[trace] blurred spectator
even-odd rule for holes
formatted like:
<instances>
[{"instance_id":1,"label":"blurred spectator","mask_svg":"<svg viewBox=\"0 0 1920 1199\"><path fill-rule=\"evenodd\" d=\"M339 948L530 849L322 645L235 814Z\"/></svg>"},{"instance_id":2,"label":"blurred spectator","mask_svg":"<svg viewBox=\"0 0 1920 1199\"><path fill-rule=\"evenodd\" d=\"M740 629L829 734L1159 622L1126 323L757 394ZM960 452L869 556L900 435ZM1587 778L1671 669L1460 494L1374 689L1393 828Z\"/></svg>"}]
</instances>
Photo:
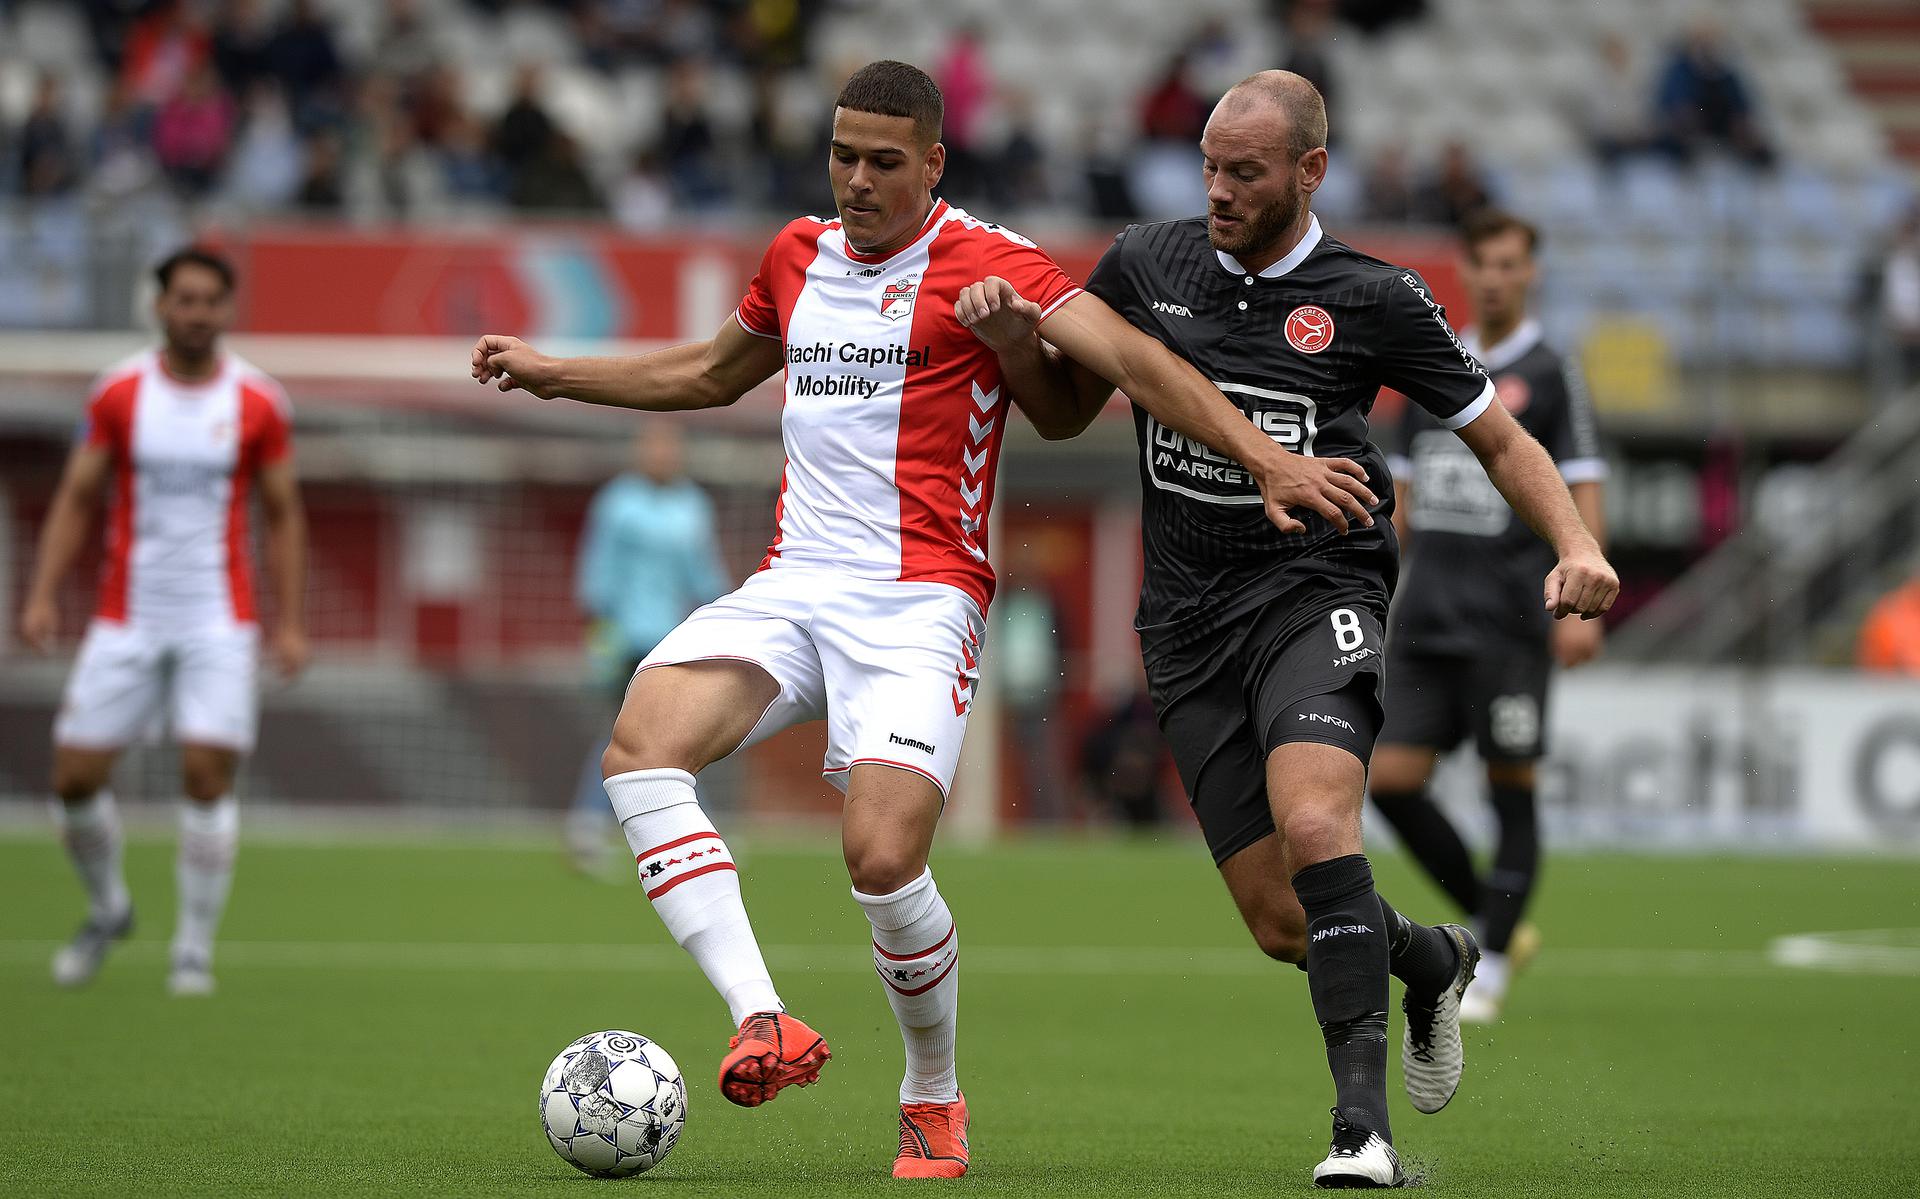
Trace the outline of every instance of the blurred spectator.
<instances>
[{"instance_id":1,"label":"blurred spectator","mask_svg":"<svg viewBox=\"0 0 1920 1199\"><path fill-rule=\"evenodd\" d=\"M680 60L670 66L660 139L660 154L665 163L677 206L701 214L725 203L728 198L727 180L720 159L719 138L707 106L705 69L697 60Z\"/></svg>"},{"instance_id":2,"label":"blurred spectator","mask_svg":"<svg viewBox=\"0 0 1920 1199\"><path fill-rule=\"evenodd\" d=\"M152 148L151 111L139 102L131 84L123 79L115 81L108 94L100 121L94 132L90 157L92 166L90 183L96 192L109 197L125 196L146 187L154 179L157 167Z\"/></svg>"},{"instance_id":3,"label":"blurred spectator","mask_svg":"<svg viewBox=\"0 0 1920 1199\"><path fill-rule=\"evenodd\" d=\"M437 57L433 40L420 14L416 0L388 0L385 23L372 62L373 71L403 81L410 80L434 67ZM596 6L590 4L583 7L592 11Z\"/></svg>"},{"instance_id":4,"label":"blurred spectator","mask_svg":"<svg viewBox=\"0 0 1920 1199\"><path fill-rule=\"evenodd\" d=\"M451 66L430 64L425 69L405 77L396 75L390 77L404 80L401 92L414 133L425 143L436 144L444 139L452 126L466 120L459 75Z\"/></svg>"},{"instance_id":5,"label":"blurred spectator","mask_svg":"<svg viewBox=\"0 0 1920 1199\"><path fill-rule=\"evenodd\" d=\"M180 0L160 0L135 22L128 35L121 63L121 76L141 104L157 105L180 93L193 73L209 61L212 43L194 8Z\"/></svg>"},{"instance_id":6,"label":"blurred spectator","mask_svg":"<svg viewBox=\"0 0 1920 1199\"><path fill-rule=\"evenodd\" d=\"M1334 34L1332 0L1296 0L1288 8L1283 21L1285 50L1277 66L1305 77L1320 91L1330 112L1334 110L1338 87L1334 72L1331 45Z\"/></svg>"},{"instance_id":7,"label":"blurred spectator","mask_svg":"<svg viewBox=\"0 0 1920 1199\"><path fill-rule=\"evenodd\" d=\"M1119 136L1096 117L1089 117L1085 131L1082 155L1085 199L1084 206L1088 216L1110 222L1128 222L1137 219L1139 211L1133 195L1127 168L1127 146Z\"/></svg>"},{"instance_id":8,"label":"blurred spectator","mask_svg":"<svg viewBox=\"0 0 1920 1199\"><path fill-rule=\"evenodd\" d=\"M1162 783L1169 759L1150 699L1142 687L1102 714L1082 742L1080 759L1083 784L1090 799L1131 826L1141 829L1163 820Z\"/></svg>"},{"instance_id":9,"label":"blurred spectator","mask_svg":"<svg viewBox=\"0 0 1920 1199\"><path fill-rule=\"evenodd\" d=\"M531 164L531 168L518 176L509 193L509 200L517 208L528 211L583 215L602 212L605 207L604 200L584 168L577 143L568 135L556 132L550 139L543 153Z\"/></svg>"},{"instance_id":10,"label":"blurred spectator","mask_svg":"<svg viewBox=\"0 0 1920 1199\"><path fill-rule=\"evenodd\" d=\"M63 96L58 76L48 71L40 76L30 111L15 136L17 158L16 164L20 193L29 197L44 197L65 193L77 182L79 164L63 107Z\"/></svg>"},{"instance_id":11,"label":"blurred spectator","mask_svg":"<svg viewBox=\"0 0 1920 1199\"><path fill-rule=\"evenodd\" d=\"M1406 146L1399 142L1387 142L1379 147L1366 167L1362 195L1361 218L1368 222L1386 224L1408 223L1418 219L1413 170Z\"/></svg>"},{"instance_id":12,"label":"blurred spectator","mask_svg":"<svg viewBox=\"0 0 1920 1199\"><path fill-rule=\"evenodd\" d=\"M582 533L575 584L576 601L589 619L588 665L592 686L608 703L604 729L610 726L639 662L695 609L726 592L729 580L718 554L713 504L704 490L686 475L684 439L679 425L655 417L640 424L630 468L603 486L593 497ZM601 863L612 822L600 766L608 742L602 737L582 765L565 835L577 867L589 872Z\"/></svg>"},{"instance_id":13,"label":"blurred spectator","mask_svg":"<svg viewBox=\"0 0 1920 1199\"><path fill-rule=\"evenodd\" d=\"M1894 239L1879 272L1877 304L1880 326L1891 343L1898 386L1909 386L1920 380L1920 203L1916 203L1908 212L1895 234Z\"/></svg>"},{"instance_id":14,"label":"blurred spectator","mask_svg":"<svg viewBox=\"0 0 1920 1199\"><path fill-rule=\"evenodd\" d=\"M1023 91L1013 90L1003 97L1007 120L1005 138L991 156L988 171L989 193L996 208L1020 210L1044 204L1050 196L1046 169L1048 158L1035 127L1032 98Z\"/></svg>"},{"instance_id":15,"label":"blurred spectator","mask_svg":"<svg viewBox=\"0 0 1920 1199\"><path fill-rule=\"evenodd\" d=\"M269 73L281 83L300 128L308 129L338 117L343 103L340 89L344 79L344 69L330 29L317 10L313 0L294 0L289 20L278 29L265 48L265 65Z\"/></svg>"},{"instance_id":16,"label":"blurred spectator","mask_svg":"<svg viewBox=\"0 0 1920 1199\"><path fill-rule=\"evenodd\" d=\"M219 80L210 62L204 62L194 70L179 93L162 103L154 118L153 137L156 160L171 183L187 197L200 197L210 189L227 153L234 127L233 105L220 89Z\"/></svg>"},{"instance_id":17,"label":"blurred spectator","mask_svg":"<svg viewBox=\"0 0 1920 1199\"><path fill-rule=\"evenodd\" d=\"M1920 676L1920 576L1908 581L1881 598L1870 611L1860 631L1857 653L1858 664L1864 670Z\"/></svg>"},{"instance_id":18,"label":"blurred spectator","mask_svg":"<svg viewBox=\"0 0 1920 1199\"><path fill-rule=\"evenodd\" d=\"M948 153L940 192L945 197L965 204L980 196L988 184L980 130L993 96L994 84L982 42L979 26L967 23L957 29L931 72L942 93L945 109L941 139Z\"/></svg>"},{"instance_id":19,"label":"blurred spectator","mask_svg":"<svg viewBox=\"0 0 1920 1199\"><path fill-rule=\"evenodd\" d=\"M466 204L498 200L504 192L499 165L488 151L483 130L477 121L462 112L454 116L444 128L439 139L438 149L449 199Z\"/></svg>"},{"instance_id":20,"label":"blurred spectator","mask_svg":"<svg viewBox=\"0 0 1920 1199\"><path fill-rule=\"evenodd\" d=\"M522 64L516 75L512 101L496 122L491 135L492 149L504 165L509 193L519 187L557 132L554 123L540 102L541 70L537 64Z\"/></svg>"},{"instance_id":21,"label":"blurred spectator","mask_svg":"<svg viewBox=\"0 0 1920 1199\"><path fill-rule=\"evenodd\" d=\"M1718 26L1704 18L1694 24L1665 67L1656 89L1656 145L1680 162L1692 162L1704 149L1721 148L1756 167L1770 167L1774 155L1755 122L1748 87L1723 42Z\"/></svg>"},{"instance_id":22,"label":"blurred spectator","mask_svg":"<svg viewBox=\"0 0 1920 1199\"><path fill-rule=\"evenodd\" d=\"M214 27L211 42L212 59L224 86L232 96L248 96L255 82L268 74L267 49L274 33L259 0L227 0Z\"/></svg>"},{"instance_id":23,"label":"blurred spectator","mask_svg":"<svg viewBox=\"0 0 1920 1199\"><path fill-rule=\"evenodd\" d=\"M651 150L643 150L632 157L628 170L615 185L612 198L613 216L624 229L636 232L656 232L670 226L673 206L671 188L658 153Z\"/></svg>"},{"instance_id":24,"label":"blurred spectator","mask_svg":"<svg viewBox=\"0 0 1920 1199\"><path fill-rule=\"evenodd\" d=\"M1067 806L1058 764L1059 694L1062 670L1058 607L1045 588L1044 562L1031 547L1022 546L1008 577L1013 586L995 604L994 668L1006 709L1006 727L1017 757L1026 818L1054 822L1066 815Z\"/></svg>"},{"instance_id":25,"label":"blurred spectator","mask_svg":"<svg viewBox=\"0 0 1920 1199\"><path fill-rule=\"evenodd\" d=\"M1370 36L1375 35L1395 24L1416 21L1425 16L1428 8L1427 0L1338 0L1339 17L1343 22ZM1291 0L1295 5L1303 0Z\"/></svg>"},{"instance_id":26,"label":"blurred spectator","mask_svg":"<svg viewBox=\"0 0 1920 1199\"><path fill-rule=\"evenodd\" d=\"M1617 164L1622 158L1647 149L1649 143L1645 81L1638 69L1628 42L1617 34L1609 34L1600 45L1600 68L1593 77L1592 86L1576 115L1584 124L1584 132L1595 154L1607 165Z\"/></svg>"},{"instance_id":27,"label":"blurred spectator","mask_svg":"<svg viewBox=\"0 0 1920 1199\"><path fill-rule=\"evenodd\" d=\"M1488 206L1493 200L1481 169L1464 143L1453 141L1444 146L1441 160L1432 176L1416 195L1413 214L1416 220L1450 227L1459 225L1466 217Z\"/></svg>"},{"instance_id":28,"label":"blurred spectator","mask_svg":"<svg viewBox=\"0 0 1920 1199\"><path fill-rule=\"evenodd\" d=\"M1190 145L1197 143L1210 113L1210 103L1191 80L1189 55L1183 50L1170 57L1162 73L1143 98L1140 111L1141 129L1145 139Z\"/></svg>"},{"instance_id":29,"label":"blurred spectator","mask_svg":"<svg viewBox=\"0 0 1920 1199\"><path fill-rule=\"evenodd\" d=\"M1197 144L1212 106L1192 81L1189 55L1183 50L1170 57L1167 66L1143 100L1140 111L1141 129L1146 141L1133 152L1128 170L1129 191L1148 219L1174 219L1204 212L1206 202Z\"/></svg>"},{"instance_id":30,"label":"blurred spectator","mask_svg":"<svg viewBox=\"0 0 1920 1199\"><path fill-rule=\"evenodd\" d=\"M306 147L306 161L303 178L293 200L299 208L314 214L338 213L343 207L345 201L344 168L344 149L340 134L331 130L321 130L309 136Z\"/></svg>"},{"instance_id":31,"label":"blurred spectator","mask_svg":"<svg viewBox=\"0 0 1920 1199\"><path fill-rule=\"evenodd\" d=\"M248 91L243 127L229 159L226 191L230 197L250 208L274 208L288 203L300 187L304 166L303 151L278 85L263 78Z\"/></svg>"}]
</instances>

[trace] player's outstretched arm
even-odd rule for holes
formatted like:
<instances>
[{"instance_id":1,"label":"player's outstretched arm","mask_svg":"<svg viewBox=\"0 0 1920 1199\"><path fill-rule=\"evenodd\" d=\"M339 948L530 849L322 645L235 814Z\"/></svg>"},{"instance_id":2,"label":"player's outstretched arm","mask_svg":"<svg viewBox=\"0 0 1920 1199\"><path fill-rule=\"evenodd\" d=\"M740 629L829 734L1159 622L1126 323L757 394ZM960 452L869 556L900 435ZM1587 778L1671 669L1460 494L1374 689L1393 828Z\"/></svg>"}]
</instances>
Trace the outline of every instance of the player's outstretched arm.
<instances>
[{"instance_id":1,"label":"player's outstretched arm","mask_svg":"<svg viewBox=\"0 0 1920 1199\"><path fill-rule=\"evenodd\" d=\"M1289 511L1304 508L1318 513L1344 535L1352 522L1370 527L1376 498L1367 485L1365 469L1344 458L1314 458L1292 453L1258 430L1248 417L1194 368L1155 339L1136 329L1097 297L1084 292L1059 306L1045 321L1045 338L1067 356L1120 390L1163 425L1204 444L1240 464L1249 472L1263 496L1268 519L1283 532L1305 532L1306 525Z\"/></svg>"},{"instance_id":2,"label":"player's outstretched arm","mask_svg":"<svg viewBox=\"0 0 1920 1199\"><path fill-rule=\"evenodd\" d=\"M481 336L471 354L471 376L482 384L494 384L500 391L524 390L542 399L566 398L588 403L653 411L691 410L730 405L782 367L782 342L748 333L731 315L714 338L636 356L560 358L542 354L519 338L495 334Z\"/></svg>"},{"instance_id":3,"label":"player's outstretched arm","mask_svg":"<svg viewBox=\"0 0 1920 1199\"><path fill-rule=\"evenodd\" d=\"M285 459L260 468L259 481L264 529L265 569L276 600L276 623L268 638L268 651L278 673L288 680L302 672L309 658L304 618L307 554L307 526L293 461Z\"/></svg>"},{"instance_id":4,"label":"player's outstretched arm","mask_svg":"<svg viewBox=\"0 0 1920 1199\"><path fill-rule=\"evenodd\" d=\"M1554 462L1545 449L1521 427L1503 405L1495 403L1457 432L1461 439L1478 457L1492 482L1522 519L1553 548L1560 560L1545 582L1544 604L1557 618L1575 614L1590 620L1606 612L1618 596L1619 582L1593 533L1589 530Z\"/></svg>"},{"instance_id":5,"label":"player's outstretched arm","mask_svg":"<svg viewBox=\"0 0 1920 1199\"><path fill-rule=\"evenodd\" d=\"M959 322L995 352L1010 396L1044 440L1065 440L1078 436L1095 420L1115 391L1112 384L1059 354L1037 334L1043 310L1021 296L1006 279L992 277L964 288L954 306Z\"/></svg>"},{"instance_id":6,"label":"player's outstretched arm","mask_svg":"<svg viewBox=\"0 0 1920 1199\"><path fill-rule=\"evenodd\" d=\"M49 652L58 627L57 590L84 547L94 514L100 504L111 468L111 452L103 447L81 444L70 455L41 530L35 562L19 624L21 639L39 653Z\"/></svg>"}]
</instances>

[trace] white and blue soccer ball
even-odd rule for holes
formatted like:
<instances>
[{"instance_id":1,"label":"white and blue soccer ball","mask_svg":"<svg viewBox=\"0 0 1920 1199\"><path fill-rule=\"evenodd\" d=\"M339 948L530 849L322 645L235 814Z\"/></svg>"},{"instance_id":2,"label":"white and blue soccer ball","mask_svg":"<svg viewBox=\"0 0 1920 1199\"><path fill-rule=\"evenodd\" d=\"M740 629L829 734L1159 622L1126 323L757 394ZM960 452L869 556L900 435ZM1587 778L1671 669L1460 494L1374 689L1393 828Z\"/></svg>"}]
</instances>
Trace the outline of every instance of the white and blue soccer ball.
<instances>
[{"instance_id":1,"label":"white and blue soccer ball","mask_svg":"<svg viewBox=\"0 0 1920 1199\"><path fill-rule=\"evenodd\" d=\"M622 1177L645 1172L663 1161L677 1141L684 1126L687 1105L686 1088L679 1068L662 1047L633 1032L615 1030L592 1033L573 1041L553 1061L544 1075L539 1098L541 1121L550 1143L560 1157L587 1174L599 1177Z\"/></svg>"}]
</instances>

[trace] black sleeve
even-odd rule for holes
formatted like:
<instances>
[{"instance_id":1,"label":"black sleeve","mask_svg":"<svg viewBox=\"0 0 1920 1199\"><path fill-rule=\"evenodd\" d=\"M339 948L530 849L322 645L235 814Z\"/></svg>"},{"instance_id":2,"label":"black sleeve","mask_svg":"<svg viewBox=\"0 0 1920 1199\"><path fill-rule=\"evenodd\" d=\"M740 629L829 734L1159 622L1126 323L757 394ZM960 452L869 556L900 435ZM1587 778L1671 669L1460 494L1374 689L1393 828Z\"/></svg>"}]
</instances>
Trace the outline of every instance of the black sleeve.
<instances>
[{"instance_id":1,"label":"black sleeve","mask_svg":"<svg viewBox=\"0 0 1920 1199\"><path fill-rule=\"evenodd\" d=\"M1540 442L1559 466L1567 483L1596 481L1605 477L1606 465L1584 381L1577 367L1569 361L1555 360L1552 371L1535 386L1532 403L1542 405L1541 418L1538 424Z\"/></svg>"},{"instance_id":2,"label":"black sleeve","mask_svg":"<svg viewBox=\"0 0 1920 1199\"><path fill-rule=\"evenodd\" d=\"M1102 256L1085 283L1085 290L1100 299L1136 327L1145 327L1139 289L1132 284L1126 264L1129 235L1135 227L1129 226L1120 232Z\"/></svg>"},{"instance_id":3,"label":"black sleeve","mask_svg":"<svg viewBox=\"0 0 1920 1199\"><path fill-rule=\"evenodd\" d=\"M1377 350L1382 380L1430 413L1448 430L1457 430L1481 414L1494 397L1491 382L1480 364L1467 352L1445 320L1444 310L1433 298L1421 277L1407 270L1389 282L1383 305L1384 322Z\"/></svg>"}]
</instances>

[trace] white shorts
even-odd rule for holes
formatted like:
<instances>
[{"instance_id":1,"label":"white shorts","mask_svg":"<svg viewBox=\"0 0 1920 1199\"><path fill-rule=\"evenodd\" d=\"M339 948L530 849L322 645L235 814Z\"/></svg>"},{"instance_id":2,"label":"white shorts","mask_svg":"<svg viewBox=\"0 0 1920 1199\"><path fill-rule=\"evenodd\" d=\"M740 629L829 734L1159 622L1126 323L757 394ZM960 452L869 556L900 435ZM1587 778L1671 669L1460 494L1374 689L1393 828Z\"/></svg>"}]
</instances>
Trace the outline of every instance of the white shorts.
<instances>
[{"instance_id":1,"label":"white shorts","mask_svg":"<svg viewBox=\"0 0 1920 1199\"><path fill-rule=\"evenodd\" d=\"M872 763L908 770L932 780L946 796L954 775L978 677L978 661L985 623L973 599L947 584L862 579L835 572L779 567L753 574L740 589L694 612L644 659L638 669L716 659L743 660L762 667L781 688L742 745L750 745L792 725L826 717L829 741L821 773L844 791L852 766Z\"/></svg>"},{"instance_id":2,"label":"white shorts","mask_svg":"<svg viewBox=\"0 0 1920 1199\"><path fill-rule=\"evenodd\" d=\"M169 630L95 619L85 634L54 725L55 744L74 749L120 750L147 735L157 734L167 718L177 742L249 751L254 745L258 709L256 689L259 629L251 624Z\"/></svg>"}]
</instances>

